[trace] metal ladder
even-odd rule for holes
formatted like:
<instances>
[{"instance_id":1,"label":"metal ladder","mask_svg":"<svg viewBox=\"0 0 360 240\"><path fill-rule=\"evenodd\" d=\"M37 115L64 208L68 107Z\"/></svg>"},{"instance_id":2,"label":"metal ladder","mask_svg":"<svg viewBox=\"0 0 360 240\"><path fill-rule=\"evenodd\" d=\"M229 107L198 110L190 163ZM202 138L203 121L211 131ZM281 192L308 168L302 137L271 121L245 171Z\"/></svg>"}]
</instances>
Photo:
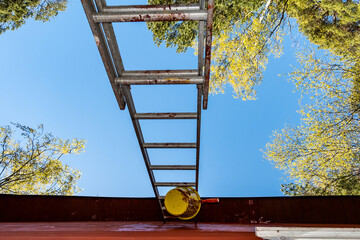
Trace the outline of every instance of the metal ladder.
<instances>
[{"instance_id":1,"label":"metal ladder","mask_svg":"<svg viewBox=\"0 0 360 240\"><path fill-rule=\"evenodd\" d=\"M105 0L81 0L87 18L113 90L120 109L124 110L127 105L139 144L150 179L154 193L159 205L164 220L173 218L167 212L163 203L164 196L159 195L158 187L194 187L198 191L199 173L200 134L201 118L201 102L203 105L203 109L207 109L210 70L214 0L208 0L207 9L205 9L205 0L200 0L198 4L168 5L144 5L122 6L107 6ZM114 22L146 22L148 21L199 21L198 50L198 68L190 70L159 70L137 71L125 71L112 24ZM156 84L194 84L197 88L197 112L155 113L137 113L135 107L130 89L130 85L154 85ZM144 120L147 119L197 119L196 142L192 143L152 143L144 142L139 120ZM196 149L196 165L152 165L149 156L147 149L151 148L191 148ZM154 170L195 170L195 182L156 182L154 174Z\"/></svg>"}]
</instances>

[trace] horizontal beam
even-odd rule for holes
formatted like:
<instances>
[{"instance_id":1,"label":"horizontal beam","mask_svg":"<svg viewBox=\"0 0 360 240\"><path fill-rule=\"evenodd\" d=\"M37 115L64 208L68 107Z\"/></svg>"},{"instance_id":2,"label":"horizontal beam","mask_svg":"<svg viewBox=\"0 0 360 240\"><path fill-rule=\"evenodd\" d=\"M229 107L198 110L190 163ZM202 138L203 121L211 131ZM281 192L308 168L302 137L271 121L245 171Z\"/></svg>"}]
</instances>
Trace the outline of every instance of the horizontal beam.
<instances>
[{"instance_id":1,"label":"horizontal beam","mask_svg":"<svg viewBox=\"0 0 360 240\"><path fill-rule=\"evenodd\" d=\"M178 11L174 10L164 11L155 11L151 10L146 12L101 12L93 14L93 18L94 22L99 23L109 22L107 23L116 22L142 22L163 21L205 21L207 18L207 10L195 10L188 11L190 10Z\"/></svg>"},{"instance_id":2,"label":"horizontal beam","mask_svg":"<svg viewBox=\"0 0 360 240\"><path fill-rule=\"evenodd\" d=\"M107 6L103 8L103 12L113 12L117 13L124 12L131 12L135 13L142 12L154 11L173 10L177 11L192 10L200 10L200 8L199 4L180 4L182 5L177 4L169 5L157 4L155 5L140 5L120 6Z\"/></svg>"},{"instance_id":3,"label":"horizontal beam","mask_svg":"<svg viewBox=\"0 0 360 240\"><path fill-rule=\"evenodd\" d=\"M135 75L130 77L122 76L115 79L115 83L122 85L151 85L162 84L160 85L167 84L203 84L204 82L204 77L200 76L170 76L166 78L157 76L135 76Z\"/></svg>"},{"instance_id":4,"label":"horizontal beam","mask_svg":"<svg viewBox=\"0 0 360 240\"><path fill-rule=\"evenodd\" d=\"M196 185L195 182L157 182L154 184L158 187L165 187L169 186L182 187L192 187Z\"/></svg>"},{"instance_id":5,"label":"horizontal beam","mask_svg":"<svg viewBox=\"0 0 360 240\"><path fill-rule=\"evenodd\" d=\"M152 165L150 166L151 170L196 170L196 165Z\"/></svg>"},{"instance_id":6,"label":"horizontal beam","mask_svg":"<svg viewBox=\"0 0 360 240\"><path fill-rule=\"evenodd\" d=\"M182 113L135 113L134 116L135 119L197 119L197 113L195 112L191 113L193 112L185 113L186 112Z\"/></svg>"},{"instance_id":7,"label":"horizontal beam","mask_svg":"<svg viewBox=\"0 0 360 240\"><path fill-rule=\"evenodd\" d=\"M150 77L153 76L157 77L162 76L170 76L168 75L174 76L172 75L179 76L198 76L198 70L144 70L142 71L123 71L122 73L122 77L139 76L143 76L141 77L148 76Z\"/></svg>"},{"instance_id":8,"label":"horizontal beam","mask_svg":"<svg viewBox=\"0 0 360 240\"><path fill-rule=\"evenodd\" d=\"M145 148L196 148L196 143L144 143L143 146Z\"/></svg>"}]
</instances>

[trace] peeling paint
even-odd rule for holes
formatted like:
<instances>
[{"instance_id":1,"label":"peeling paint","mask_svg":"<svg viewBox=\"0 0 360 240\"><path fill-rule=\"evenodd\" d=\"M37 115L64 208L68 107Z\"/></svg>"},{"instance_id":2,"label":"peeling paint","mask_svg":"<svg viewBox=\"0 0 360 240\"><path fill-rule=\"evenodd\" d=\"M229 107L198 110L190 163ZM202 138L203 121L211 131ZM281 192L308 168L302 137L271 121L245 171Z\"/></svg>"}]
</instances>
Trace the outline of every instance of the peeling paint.
<instances>
[{"instance_id":1,"label":"peeling paint","mask_svg":"<svg viewBox=\"0 0 360 240\"><path fill-rule=\"evenodd\" d=\"M100 40L98 36L94 35L94 38L97 46L98 48L100 44Z\"/></svg>"}]
</instances>

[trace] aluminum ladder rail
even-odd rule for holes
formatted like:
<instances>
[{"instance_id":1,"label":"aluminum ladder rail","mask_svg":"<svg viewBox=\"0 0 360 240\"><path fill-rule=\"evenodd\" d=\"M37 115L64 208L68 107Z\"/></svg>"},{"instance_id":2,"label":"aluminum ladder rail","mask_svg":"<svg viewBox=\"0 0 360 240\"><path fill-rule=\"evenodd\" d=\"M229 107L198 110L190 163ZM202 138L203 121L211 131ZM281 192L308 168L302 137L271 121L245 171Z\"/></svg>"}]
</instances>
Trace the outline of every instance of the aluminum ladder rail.
<instances>
[{"instance_id":1,"label":"aluminum ladder rail","mask_svg":"<svg viewBox=\"0 0 360 240\"><path fill-rule=\"evenodd\" d=\"M212 32L214 0L207 0L207 8L205 8L205 0L200 0L198 4L168 5L144 5L122 6L108 6L104 0L81 0L82 4L111 85L120 109L124 110L127 104L128 109L150 179L154 193L159 205L164 221L172 217L167 213L163 202L164 196L160 196L158 188L168 186L191 186L198 190L199 174L200 140L201 114L201 105L203 105L203 109L207 109L209 85L211 54ZM189 70L159 70L137 71L125 71L112 24L114 22L147 22L149 21L199 21L198 50L198 68ZM154 85L156 84L193 84L197 86L197 112L167 113L137 113L135 107L130 88L131 85ZM197 119L196 143L149 143L145 142L141 129L139 120L145 120L148 119ZM196 165L152 165L149 156L147 148L191 148L196 149ZM195 182L156 182L154 172L159 170L191 170L195 171Z\"/></svg>"}]
</instances>

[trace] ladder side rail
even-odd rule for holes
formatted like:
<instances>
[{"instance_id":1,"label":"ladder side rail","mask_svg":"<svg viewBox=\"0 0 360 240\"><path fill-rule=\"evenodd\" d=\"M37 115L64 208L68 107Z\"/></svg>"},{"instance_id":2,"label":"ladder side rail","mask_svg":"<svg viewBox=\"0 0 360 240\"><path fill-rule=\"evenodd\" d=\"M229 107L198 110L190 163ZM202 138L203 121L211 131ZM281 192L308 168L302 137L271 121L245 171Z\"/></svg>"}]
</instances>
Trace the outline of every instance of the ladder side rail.
<instances>
[{"instance_id":1,"label":"ladder side rail","mask_svg":"<svg viewBox=\"0 0 360 240\"><path fill-rule=\"evenodd\" d=\"M159 208L161 208L162 204L160 199L159 197L159 193L158 188L157 188L154 174L150 167L151 165L150 158L147 150L144 146L144 138L141 129L139 121L133 117L136 112L134 104L129 86L121 86L121 88L124 93L124 95L128 104L127 103L128 108L134 128L143 157L146 167L151 183L155 196L159 204ZM163 219L163 221L165 221L164 216L162 213Z\"/></svg>"},{"instance_id":2,"label":"ladder side rail","mask_svg":"<svg viewBox=\"0 0 360 240\"><path fill-rule=\"evenodd\" d=\"M112 88L118 104L120 109L124 111L126 103L121 90L120 87L115 84L115 77L117 76L112 62L108 47L106 45L105 38L101 28L100 24L94 22L92 16L96 11L94 3L90 0L81 0L84 10L90 26L92 32L95 39L96 44L101 57Z\"/></svg>"},{"instance_id":3,"label":"ladder side rail","mask_svg":"<svg viewBox=\"0 0 360 240\"><path fill-rule=\"evenodd\" d=\"M117 71L117 77L121 76L124 71L124 68L122 59L118 45L113 27L111 23L102 23L102 24L109 49L112 56L115 67ZM103 0L95 0L95 3L98 9L98 11L103 11L103 8L106 7L106 2Z\"/></svg>"},{"instance_id":4,"label":"ladder side rail","mask_svg":"<svg viewBox=\"0 0 360 240\"><path fill-rule=\"evenodd\" d=\"M205 21L199 21L198 34L198 74L199 76L203 76L204 60L204 39L205 25ZM205 9L205 0L200 0L200 9L203 10Z\"/></svg>"},{"instance_id":5,"label":"ladder side rail","mask_svg":"<svg viewBox=\"0 0 360 240\"><path fill-rule=\"evenodd\" d=\"M208 101L209 86L210 72L211 58L212 38L213 19L214 7L214 0L208 0L208 6L207 10L208 12L207 16L206 37L205 61L205 80L203 92L203 109L205 110L207 109Z\"/></svg>"},{"instance_id":6,"label":"ladder side rail","mask_svg":"<svg viewBox=\"0 0 360 240\"><path fill-rule=\"evenodd\" d=\"M196 164L195 177L195 187L196 191L198 191L199 183L199 172L200 150L200 144L201 122L201 109L203 90L203 85L197 85L197 117L196 150L196 161L195 166ZM199 21L198 47L198 72L199 76L203 76L204 72L204 42L205 38L204 34L205 30L205 22L203 21ZM202 10L205 9L205 0L199 0L200 9Z\"/></svg>"},{"instance_id":7,"label":"ladder side rail","mask_svg":"<svg viewBox=\"0 0 360 240\"><path fill-rule=\"evenodd\" d=\"M144 142L144 138L141 129L139 121L133 117L136 113L136 111L131 92L129 86L121 86L120 84L120 88L123 93L127 103L128 109L132 122L138 141L141 151L151 183L155 196L159 204L160 209L161 207L161 201L159 198L159 193L157 188L155 185L155 177L150 167L151 165L149 156L147 150L143 146ZM107 31L105 31L106 39L111 39L111 43L109 45L112 56L116 59L121 60L114 62L115 66L118 71L118 75L121 76L121 74L124 70L124 67L121 58L120 52L117 43L116 37L110 22L107 26ZM102 7L106 6L105 0L95 0L100 11L101 11ZM164 222L164 215L162 214Z\"/></svg>"},{"instance_id":8,"label":"ladder side rail","mask_svg":"<svg viewBox=\"0 0 360 240\"><path fill-rule=\"evenodd\" d=\"M196 191L198 191L199 179L199 170L200 152L200 140L201 134L200 136L201 130L201 106L203 90L202 85L198 85L197 94L197 124L196 143L196 172L195 181L196 185L195 187Z\"/></svg>"},{"instance_id":9,"label":"ladder side rail","mask_svg":"<svg viewBox=\"0 0 360 240\"><path fill-rule=\"evenodd\" d=\"M111 23L102 23L102 25L104 32L107 45L109 47L111 56L112 56L112 60L116 70L117 74L117 76L121 76L122 72L124 72L124 68L123 63L118 45L113 27ZM107 6L106 5L105 1L101 0L95 0L98 10L102 10L103 6ZM123 94L120 87L116 82L116 77L114 81L117 86L122 97L123 97ZM123 109L120 110L125 110L125 105Z\"/></svg>"}]
</instances>

